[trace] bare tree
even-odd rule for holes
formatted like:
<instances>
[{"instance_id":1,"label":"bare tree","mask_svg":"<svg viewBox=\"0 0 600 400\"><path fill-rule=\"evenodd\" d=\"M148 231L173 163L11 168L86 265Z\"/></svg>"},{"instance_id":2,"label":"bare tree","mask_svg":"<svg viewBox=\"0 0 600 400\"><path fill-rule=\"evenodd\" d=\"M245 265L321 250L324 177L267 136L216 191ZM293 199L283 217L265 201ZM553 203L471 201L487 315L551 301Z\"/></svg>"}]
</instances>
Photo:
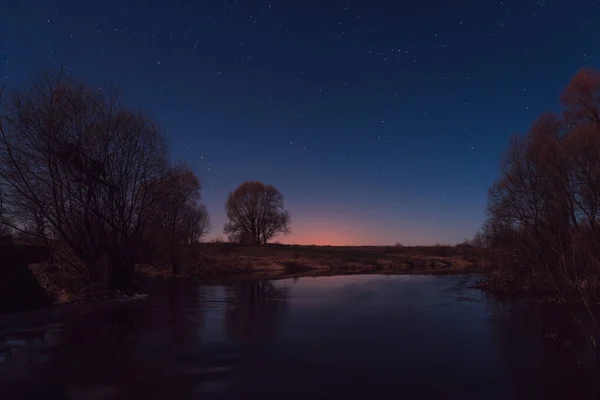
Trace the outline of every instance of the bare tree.
<instances>
[{"instance_id":1,"label":"bare tree","mask_svg":"<svg viewBox=\"0 0 600 400\"><path fill-rule=\"evenodd\" d=\"M599 134L600 124L600 71L584 68L577 73L568 84L562 95L561 100L566 109L565 116L567 120L575 124L591 122Z\"/></svg>"},{"instance_id":2,"label":"bare tree","mask_svg":"<svg viewBox=\"0 0 600 400\"><path fill-rule=\"evenodd\" d=\"M248 181L243 183L233 192L229 194L225 207L228 219L225 225L224 230L231 240L242 242L250 242L254 244L265 244L275 236L280 233L286 234L290 232L289 227L291 219L289 213L283 209L283 196L276 188L258 181Z\"/></svg>"},{"instance_id":3,"label":"bare tree","mask_svg":"<svg viewBox=\"0 0 600 400\"><path fill-rule=\"evenodd\" d=\"M482 229L485 242L491 247L511 251L512 259L490 276L490 285L511 290L527 289L549 291L565 305L582 331L582 337L590 338L595 348L600 336L600 326L592 311L592 304L597 304L600 299L600 71L585 69L578 72L567 86L561 98L565 111L560 115L544 115L534 122L527 134L512 141L501 164L501 176L489 190L488 217ZM593 323L590 329L568 304L573 298L587 309Z\"/></svg>"},{"instance_id":4,"label":"bare tree","mask_svg":"<svg viewBox=\"0 0 600 400\"><path fill-rule=\"evenodd\" d=\"M5 237L12 236L13 232L13 229L8 225L1 222L0 223L0 238Z\"/></svg>"},{"instance_id":5,"label":"bare tree","mask_svg":"<svg viewBox=\"0 0 600 400\"><path fill-rule=\"evenodd\" d=\"M210 229L211 225L210 218L206 207L203 203L199 205L195 204L184 210L183 222L181 227L183 234L183 242L187 244L192 244L201 242Z\"/></svg>"},{"instance_id":6,"label":"bare tree","mask_svg":"<svg viewBox=\"0 0 600 400\"><path fill-rule=\"evenodd\" d=\"M14 233L14 229L12 228L10 223L5 223L6 219L4 216L4 208L3 193L0 189L0 238L3 238L12 237L13 233Z\"/></svg>"},{"instance_id":7,"label":"bare tree","mask_svg":"<svg viewBox=\"0 0 600 400\"><path fill-rule=\"evenodd\" d=\"M228 242L232 243L243 244L251 244L255 243L255 239L250 235L242 231L236 231L234 232L230 232L228 236Z\"/></svg>"},{"instance_id":8,"label":"bare tree","mask_svg":"<svg viewBox=\"0 0 600 400\"><path fill-rule=\"evenodd\" d=\"M135 260L134 244L148 226L153 215L152 205L155 200L147 187L164 173L168 161L165 137L159 128L144 115L119 105L116 99L103 91L72 80L62 72L41 75L25 86L2 98L0 117L0 190L5 193L2 216L11 221L16 229L27 231L33 209L65 246L61 247L73 267L84 276L88 285L121 287L129 285ZM38 235L42 232L29 232Z\"/></svg>"},{"instance_id":9,"label":"bare tree","mask_svg":"<svg viewBox=\"0 0 600 400\"><path fill-rule=\"evenodd\" d=\"M151 185L152 196L158 200L154 204L154 227L151 232L159 241L158 246L165 245L172 264L172 273L179 273L180 269L175 254L176 248L179 244L198 242L207 232L210 226L210 220L205 205L199 205L201 185L198 178L187 165L182 164L170 167L164 175Z\"/></svg>"},{"instance_id":10,"label":"bare tree","mask_svg":"<svg viewBox=\"0 0 600 400\"><path fill-rule=\"evenodd\" d=\"M489 189L488 218L483 230L486 241L492 246L510 248L519 253L521 273L527 276L547 276L552 285L564 288L578 288L582 285L600 285L600 248L598 244L600 233L600 73L592 70L582 70L575 75L563 93L562 100L566 110L562 116L549 114L539 117L525 136L514 138L506 152L501 165L501 178Z\"/></svg>"}]
</instances>

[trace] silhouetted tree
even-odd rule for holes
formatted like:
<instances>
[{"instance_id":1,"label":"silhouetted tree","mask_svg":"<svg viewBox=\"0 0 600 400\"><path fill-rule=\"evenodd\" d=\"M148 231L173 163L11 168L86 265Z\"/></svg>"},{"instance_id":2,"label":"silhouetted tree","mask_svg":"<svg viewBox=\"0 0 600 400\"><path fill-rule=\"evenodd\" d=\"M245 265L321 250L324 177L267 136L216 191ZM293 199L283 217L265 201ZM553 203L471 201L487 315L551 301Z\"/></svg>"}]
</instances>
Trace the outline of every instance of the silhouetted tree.
<instances>
[{"instance_id":1,"label":"silhouetted tree","mask_svg":"<svg viewBox=\"0 0 600 400\"><path fill-rule=\"evenodd\" d=\"M110 96L106 92L72 80L62 72L41 75L22 88L2 97L0 116L0 189L5 195L3 199L3 218L10 219L16 228L27 231L34 212L65 245L61 249L74 268L82 274L89 285L127 286L130 282L136 253L135 245L154 215L153 202L157 201L147 187L164 175L168 161L168 154L164 135L158 127L144 115L118 104L116 96ZM28 232L37 235L42 232Z\"/></svg>"},{"instance_id":2,"label":"silhouetted tree","mask_svg":"<svg viewBox=\"0 0 600 400\"><path fill-rule=\"evenodd\" d=\"M13 229L9 226L5 224L0 222L0 238L5 237L12 236L13 232Z\"/></svg>"},{"instance_id":3,"label":"silhouetted tree","mask_svg":"<svg viewBox=\"0 0 600 400\"><path fill-rule=\"evenodd\" d=\"M199 205L201 187L198 177L185 165L176 165L170 167L164 175L151 185L152 197L156 199L155 203L154 228L149 231L158 241L157 246L165 245L173 268L173 273L179 273L179 266L175 256L176 246L183 243L188 244L198 242L207 232L210 226L209 216L204 205Z\"/></svg>"},{"instance_id":4,"label":"silhouetted tree","mask_svg":"<svg viewBox=\"0 0 600 400\"><path fill-rule=\"evenodd\" d=\"M549 272L553 281L571 287L590 286L600 274L600 231L598 224L600 217L600 72L584 69L575 75L563 93L562 102L566 109L563 116L547 114L535 121L526 136L513 138L502 160L500 179L489 189L488 218L482 230L484 240L491 247L508 248L515 252L515 263L518 267L518 272L527 277Z\"/></svg>"},{"instance_id":5,"label":"silhouetted tree","mask_svg":"<svg viewBox=\"0 0 600 400\"><path fill-rule=\"evenodd\" d=\"M182 218L183 222L181 225L183 241L186 244L192 244L201 242L211 228L211 221L206 206L203 204L193 204L193 205L184 209L183 217Z\"/></svg>"},{"instance_id":6,"label":"silhouetted tree","mask_svg":"<svg viewBox=\"0 0 600 400\"><path fill-rule=\"evenodd\" d=\"M237 232L233 232L229 233L228 237L228 241L231 243L246 244L251 244L255 243L255 238L245 232L239 231L235 231Z\"/></svg>"},{"instance_id":7,"label":"silhouetted tree","mask_svg":"<svg viewBox=\"0 0 600 400\"><path fill-rule=\"evenodd\" d=\"M3 193L0 189L0 238L3 238L12 237L14 233L14 229L10 226L12 224L4 222L7 219L4 217L3 204L4 204L3 199Z\"/></svg>"},{"instance_id":8,"label":"silhouetted tree","mask_svg":"<svg viewBox=\"0 0 600 400\"><path fill-rule=\"evenodd\" d=\"M488 246L484 234L480 231L478 231L471 239L467 241L467 243L474 247L479 248L487 248Z\"/></svg>"},{"instance_id":9,"label":"silhouetted tree","mask_svg":"<svg viewBox=\"0 0 600 400\"><path fill-rule=\"evenodd\" d=\"M283 209L283 196L275 187L256 181L248 181L243 183L233 192L229 194L225 207L228 219L223 231L229 235L230 241L247 242L254 244L265 244L276 235L280 233L289 234L290 217L289 213Z\"/></svg>"}]
</instances>

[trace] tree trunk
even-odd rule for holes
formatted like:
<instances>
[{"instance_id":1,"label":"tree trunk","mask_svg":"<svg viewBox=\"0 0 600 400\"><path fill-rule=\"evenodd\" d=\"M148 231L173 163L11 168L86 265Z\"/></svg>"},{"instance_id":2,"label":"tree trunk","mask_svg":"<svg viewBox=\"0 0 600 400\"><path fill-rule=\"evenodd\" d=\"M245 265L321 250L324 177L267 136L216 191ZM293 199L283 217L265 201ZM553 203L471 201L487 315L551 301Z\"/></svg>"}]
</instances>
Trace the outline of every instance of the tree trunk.
<instances>
[{"instance_id":1,"label":"tree trunk","mask_svg":"<svg viewBox=\"0 0 600 400\"><path fill-rule=\"evenodd\" d=\"M172 265L172 269L171 271L172 275L176 275L180 273L180 267L177 261L175 256L174 251L171 251L171 255L170 256Z\"/></svg>"},{"instance_id":2,"label":"tree trunk","mask_svg":"<svg viewBox=\"0 0 600 400\"><path fill-rule=\"evenodd\" d=\"M129 292L135 289L134 280L134 263L127 255L119 254L115 254L112 263L108 280L109 288Z\"/></svg>"}]
</instances>

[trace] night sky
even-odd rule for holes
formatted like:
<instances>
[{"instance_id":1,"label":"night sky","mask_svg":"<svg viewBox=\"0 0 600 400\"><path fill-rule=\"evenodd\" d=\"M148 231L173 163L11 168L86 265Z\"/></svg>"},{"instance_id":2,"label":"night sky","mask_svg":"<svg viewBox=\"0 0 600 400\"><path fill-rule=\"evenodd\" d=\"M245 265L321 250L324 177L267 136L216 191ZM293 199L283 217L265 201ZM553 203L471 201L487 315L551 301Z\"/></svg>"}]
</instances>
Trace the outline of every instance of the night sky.
<instances>
[{"instance_id":1,"label":"night sky","mask_svg":"<svg viewBox=\"0 0 600 400\"><path fill-rule=\"evenodd\" d=\"M204 199L214 224L210 237L221 235L225 217L223 205L228 193L244 180L258 180L275 185L283 194L292 216L292 235L277 238L283 243L314 244L453 244L473 235L484 219L488 186L498 177L498 162L511 134L525 132L533 119L543 111L559 110L559 92L580 67L600 67L600 2L591 0L506 0L336 1L332 0L260 1L256 0L86 1L32 1L0 0L0 77L9 85L19 84L43 68L67 67L75 75L97 85L117 84L124 91L126 104L144 109L159 122L169 136L174 159L186 161L202 179Z\"/></svg>"}]
</instances>

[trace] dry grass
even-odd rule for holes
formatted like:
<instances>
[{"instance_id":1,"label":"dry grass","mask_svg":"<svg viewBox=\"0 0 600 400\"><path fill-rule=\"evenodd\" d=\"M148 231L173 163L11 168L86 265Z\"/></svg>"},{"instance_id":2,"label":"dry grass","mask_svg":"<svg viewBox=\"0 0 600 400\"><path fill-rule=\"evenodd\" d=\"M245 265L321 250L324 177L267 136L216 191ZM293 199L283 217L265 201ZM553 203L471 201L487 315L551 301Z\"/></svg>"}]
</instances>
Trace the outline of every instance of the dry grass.
<instances>
[{"instance_id":1,"label":"dry grass","mask_svg":"<svg viewBox=\"0 0 600 400\"><path fill-rule=\"evenodd\" d=\"M244 277L278 278L300 276L336 275L366 273L391 274L461 274L477 272L487 272L492 265L496 265L500 254L487 250L457 246L420 246L416 247L396 246L379 247L371 246L306 246L271 244L267 245L244 245L229 243L203 243L181 247L178 251L178 260L182 267L180 276L200 276L205 278ZM33 264L29 267L40 284L58 305L72 301L82 293L82 282L77 281L75 272L63 265L46 263L44 264ZM171 266L167 260L156 260L151 264L136 265L136 275L146 277L172 277Z\"/></svg>"},{"instance_id":2,"label":"dry grass","mask_svg":"<svg viewBox=\"0 0 600 400\"><path fill-rule=\"evenodd\" d=\"M78 289L75 288L72 279L66 270L55 265L44 263L38 264L30 264L29 268L41 286L56 304L63 304L69 302L74 298L74 294Z\"/></svg>"},{"instance_id":3,"label":"dry grass","mask_svg":"<svg viewBox=\"0 0 600 400\"><path fill-rule=\"evenodd\" d=\"M354 247L325 246L267 245L244 245L228 243L204 243L185 246L178 250L177 258L182 267L180 276L200 276L206 279L214 278L218 279L230 277L275 278L373 273L380 274L461 274L489 271L492 265L496 265L499 254L487 250L457 246L405 247L401 246L379 247L368 246ZM42 287L57 305L99 297L120 297L120 293L107 294L84 290L84 283L74 269L62 262L29 264L29 268ZM136 265L136 275L144 277L172 277L170 264L165 260L156 260L151 264Z\"/></svg>"},{"instance_id":4,"label":"dry grass","mask_svg":"<svg viewBox=\"0 0 600 400\"><path fill-rule=\"evenodd\" d=\"M180 255L185 273L203 276L215 276L248 275L264 277L305 276L362 273L408 273L431 274L460 274L487 270L497 256L494 252L482 249L450 246L423 246L415 247L393 246L385 247L365 246L355 247L325 246L265 245L243 245L228 243L204 243L181 248ZM169 267L162 268L147 266L139 266L137 270L139 274L147 276L162 276L169 275Z\"/></svg>"}]
</instances>

